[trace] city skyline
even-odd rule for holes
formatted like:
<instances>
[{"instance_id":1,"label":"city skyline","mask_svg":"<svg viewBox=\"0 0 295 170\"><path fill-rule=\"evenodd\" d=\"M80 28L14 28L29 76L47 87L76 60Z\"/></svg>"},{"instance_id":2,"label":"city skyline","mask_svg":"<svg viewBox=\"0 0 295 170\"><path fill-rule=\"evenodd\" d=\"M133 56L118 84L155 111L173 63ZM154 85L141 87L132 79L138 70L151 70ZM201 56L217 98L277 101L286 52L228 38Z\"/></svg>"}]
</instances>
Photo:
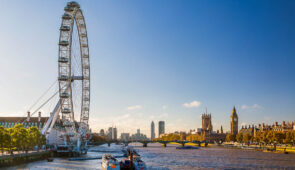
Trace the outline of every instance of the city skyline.
<instances>
[{"instance_id":1,"label":"city skyline","mask_svg":"<svg viewBox=\"0 0 295 170\"><path fill-rule=\"evenodd\" d=\"M85 10L86 21L89 37L91 72L91 89L90 128L95 131L115 125L118 129L118 134L125 132L135 133L138 127L145 134L150 137L150 121L165 120L165 132L184 131L201 127L201 116L206 106L212 114L212 123L214 128L223 126L225 132L230 130L230 118L232 107L236 106L239 117L239 130L242 125L256 124L263 122L270 124L275 121L294 120L295 100L294 79L295 67L294 49L295 39L294 2L290 1L279 5L274 1L254 1L240 2L232 1L190 2L183 4L176 1L164 1L155 6L150 3L132 1L126 2L112 2L78 1ZM0 7L0 19L3 25L0 29L0 49L2 53L0 89L0 116L24 116L36 100L57 78L57 54L60 17L65 1L2 1ZM55 102L42 110L42 115L48 116L54 106Z\"/></svg>"}]
</instances>

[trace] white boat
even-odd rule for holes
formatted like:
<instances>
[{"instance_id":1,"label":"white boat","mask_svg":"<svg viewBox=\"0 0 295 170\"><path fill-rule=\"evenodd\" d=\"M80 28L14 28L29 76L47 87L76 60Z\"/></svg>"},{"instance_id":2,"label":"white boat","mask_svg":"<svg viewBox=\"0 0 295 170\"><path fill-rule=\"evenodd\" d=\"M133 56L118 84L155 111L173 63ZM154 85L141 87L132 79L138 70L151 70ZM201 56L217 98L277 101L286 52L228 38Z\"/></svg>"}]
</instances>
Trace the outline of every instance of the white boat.
<instances>
[{"instance_id":1,"label":"white boat","mask_svg":"<svg viewBox=\"0 0 295 170\"><path fill-rule=\"evenodd\" d=\"M105 170L120 170L120 164L116 158L111 154L104 154L102 158L102 169Z\"/></svg>"}]
</instances>

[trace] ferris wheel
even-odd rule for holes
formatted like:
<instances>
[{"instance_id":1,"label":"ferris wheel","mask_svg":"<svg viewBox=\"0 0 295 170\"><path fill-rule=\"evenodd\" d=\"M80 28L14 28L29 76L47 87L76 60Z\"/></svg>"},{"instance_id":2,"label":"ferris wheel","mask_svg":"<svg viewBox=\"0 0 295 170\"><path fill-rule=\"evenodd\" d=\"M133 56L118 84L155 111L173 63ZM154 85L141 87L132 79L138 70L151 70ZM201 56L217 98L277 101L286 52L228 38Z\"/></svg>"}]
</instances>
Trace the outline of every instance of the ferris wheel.
<instances>
[{"instance_id":1,"label":"ferris wheel","mask_svg":"<svg viewBox=\"0 0 295 170\"><path fill-rule=\"evenodd\" d=\"M69 2L64 9L65 12L62 17L62 21L60 29L58 61L58 79L59 87L60 105L58 110L60 110L62 117L62 121L67 133L70 137L77 135L77 130L80 134L85 133L88 129L89 112L90 100L90 70L89 55L88 40L86 26L84 17L81 9L79 4L75 2ZM79 129L76 128L75 123L75 117L80 116Z\"/></svg>"}]
</instances>

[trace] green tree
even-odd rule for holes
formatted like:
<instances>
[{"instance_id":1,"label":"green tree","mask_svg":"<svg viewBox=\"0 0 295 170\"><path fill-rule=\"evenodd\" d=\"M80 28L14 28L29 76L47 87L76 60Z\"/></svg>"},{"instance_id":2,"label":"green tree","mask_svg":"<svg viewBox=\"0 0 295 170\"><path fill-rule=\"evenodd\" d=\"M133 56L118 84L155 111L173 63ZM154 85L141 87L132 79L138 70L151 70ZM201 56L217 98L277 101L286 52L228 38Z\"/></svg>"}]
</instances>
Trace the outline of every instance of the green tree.
<instances>
[{"instance_id":1,"label":"green tree","mask_svg":"<svg viewBox=\"0 0 295 170\"><path fill-rule=\"evenodd\" d=\"M38 128L34 126L32 128L31 126L28 130L30 145L29 144L30 148L33 148L34 146L38 146L38 152L40 147L41 141L41 134Z\"/></svg>"},{"instance_id":2,"label":"green tree","mask_svg":"<svg viewBox=\"0 0 295 170\"><path fill-rule=\"evenodd\" d=\"M3 126L0 126L0 147L2 155L3 155L4 149L4 141L5 143L4 139L5 140L4 136L5 134L5 130Z\"/></svg>"},{"instance_id":3,"label":"green tree","mask_svg":"<svg viewBox=\"0 0 295 170\"><path fill-rule=\"evenodd\" d=\"M14 126L12 135L12 139L18 151L22 150L22 152L25 148L28 142L28 135L27 131L22 124L19 124Z\"/></svg>"},{"instance_id":4,"label":"green tree","mask_svg":"<svg viewBox=\"0 0 295 170\"><path fill-rule=\"evenodd\" d=\"M12 154L13 154L13 149L12 149L15 145L15 144L12 139L12 134L14 130L12 129L14 128L8 128L10 129L5 129L4 136L4 146L5 146L7 147L9 152Z\"/></svg>"}]
</instances>

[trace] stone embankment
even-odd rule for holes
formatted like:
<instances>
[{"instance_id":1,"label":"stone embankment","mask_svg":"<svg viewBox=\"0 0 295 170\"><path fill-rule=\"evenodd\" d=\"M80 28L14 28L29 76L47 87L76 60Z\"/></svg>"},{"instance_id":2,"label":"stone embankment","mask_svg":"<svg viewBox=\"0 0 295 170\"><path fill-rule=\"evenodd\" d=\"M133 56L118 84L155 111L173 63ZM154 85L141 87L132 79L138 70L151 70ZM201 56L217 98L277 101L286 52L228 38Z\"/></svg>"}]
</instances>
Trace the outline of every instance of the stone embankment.
<instances>
[{"instance_id":1,"label":"stone embankment","mask_svg":"<svg viewBox=\"0 0 295 170\"><path fill-rule=\"evenodd\" d=\"M11 155L4 155L0 156L0 167L11 166L20 164L25 163L32 162L34 161L47 159L51 155L49 151L41 151L39 152L23 153Z\"/></svg>"}]
</instances>

